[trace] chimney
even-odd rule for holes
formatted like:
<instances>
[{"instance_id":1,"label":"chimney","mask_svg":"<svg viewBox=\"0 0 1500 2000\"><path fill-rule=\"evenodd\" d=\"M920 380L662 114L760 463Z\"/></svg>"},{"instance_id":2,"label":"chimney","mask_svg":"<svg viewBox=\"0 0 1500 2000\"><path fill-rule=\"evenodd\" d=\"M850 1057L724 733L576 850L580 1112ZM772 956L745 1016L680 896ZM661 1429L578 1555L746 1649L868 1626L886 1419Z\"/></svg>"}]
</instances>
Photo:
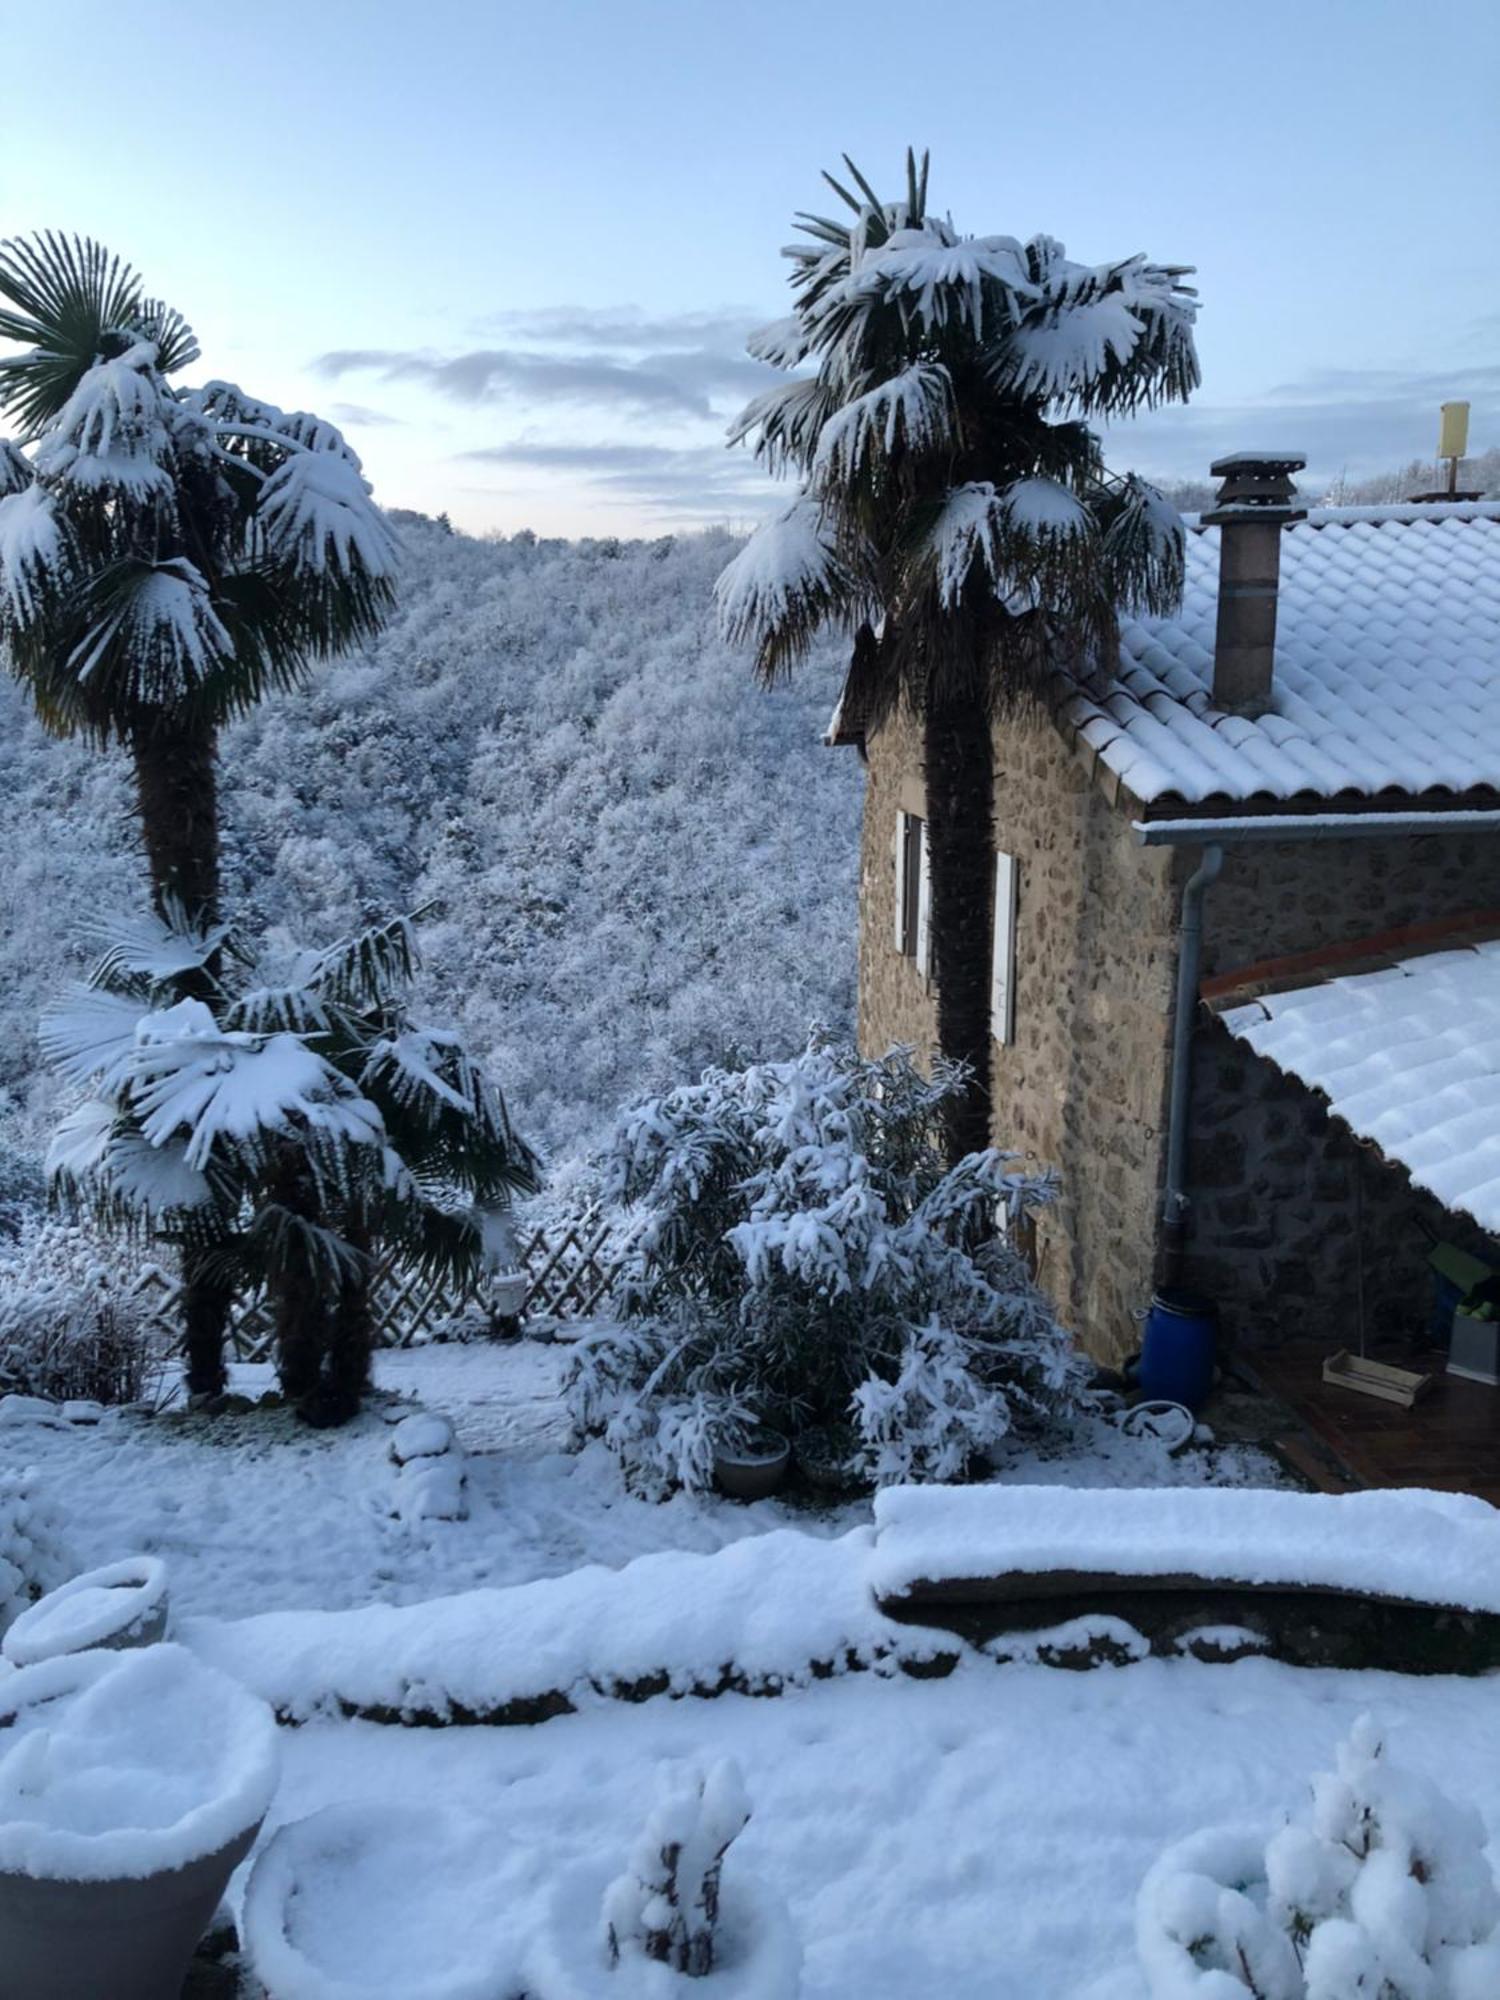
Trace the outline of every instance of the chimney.
<instances>
[{"instance_id":1,"label":"chimney","mask_svg":"<svg viewBox=\"0 0 1500 2000\"><path fill-rule=\"evenodd\" d=\"M1201 525L1218 525L1221 529L1217 620L1212 689L1214 705L1230 713L1255 718L1271 709L1282 528L1306 517L1306 509L1295 506L1296 490L1290 475L1306 466L1305 454L1261 452L1234 453L1212 463L1211 476L1223 480L1213 510L1201 515Z\"/></svg>"}]
</instances>

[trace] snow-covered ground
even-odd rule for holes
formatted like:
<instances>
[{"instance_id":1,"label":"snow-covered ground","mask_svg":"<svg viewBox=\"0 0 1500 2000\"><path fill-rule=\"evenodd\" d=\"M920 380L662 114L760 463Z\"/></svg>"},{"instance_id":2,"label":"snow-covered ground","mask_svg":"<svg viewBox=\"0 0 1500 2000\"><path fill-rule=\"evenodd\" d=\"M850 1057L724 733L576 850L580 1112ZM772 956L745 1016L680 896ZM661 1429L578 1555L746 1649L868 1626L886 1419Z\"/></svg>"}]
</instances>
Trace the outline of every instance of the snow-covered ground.
<instances>
[{"instance_id":1,"label":"snow-covered ground","mask_svg":"<svg viewBox=\"0 0 1500 2000\"><path fill-rule=\"evenodd\" d=\"M397 1520L387 1423L378 1404L347 1431L313 1432L284 1410L208 1419L169 1411L152 1419L113 1411L95 1428L54 1427L29 1420L0 1427L0 1457L35 1468L60 1509L68 1546L85 1567L146 1553L167 1558L177 1612L227 1618L274 1610L343 1608L373 1602L401 1603L561 1574L591 1562L614 1567L657 1549L709 1551L744 1536L787 1527L832 1535L870 1517L867 1503L813 1510L772 1501L751 1505L680 1495L659 1504L630 1497L602 1445L570 1453L557 1392L566 1348L527 1342L508 1347L447 1345L379 1354L378 1385L452 1417L468 1459L468 1520ZM1107 1485L1276 1482L1272 1462L1242 1446L1178 1456L1091 1419L1067 1439L1010 1454L999 1475L1015 1482ZM232 1387L253 1397L275 1385L269 1364L235 1368Z\"/></svg>"},{"instance_id":2,"label":"snow-covered ground","mask_svg":"<svg viewBox=\"0 0 1500 2000\"><path fill-rule=\"evenodd\" d=\"M1492 1840L1500 1833L1500 1710L1489 1682L1302 1671L1253 1660L1225 1667L1152 1660L1088 1673L971 1662L942 1682L855 1676L763 1701L744 1698L614 1705L525 1729L400 1729L352 1722L284 1731L284 1775L272 1818L293 1819L330 1802L439 1802L480 1819L492 1838L470 1854L475 1896L503 1899L517 1938L541 1924L558 1875L582 1859L619 1867L644 1820L658 1764L738 1759L754 1815L726 1865L754 1871L787 1901L804 1949L803 2000L909 2000L949 1994L969 2000L1145 2000L1132 1937L1138 1884L1164 1847L1208 1823L1260 1824L1265 1833L1304 1801L1311 1776L1330 1767L1336 1745L1367 1710L1388 1731L1391 1753L1481 1809ZM382 1918L409 1939L420 1934L422 1881L414 1878L405 1907Z\"/></svg>"},{"instance_id":3,"label":"snow-covered ground","mask_svg":"<svg viewBox=\"0 0 1500 2000\"><path fill-rule=\"evenodd\" d=\"M1359 1715L1372 1712L1398 1758L1480 1808L1492 1840L1500 1833L1500 1711L1487 1681L1301 1671L1252 1658L1231 1666L1154 1659L1082 1673L968 1657L944 1680L876 1670L788 1688L779 1699L585 1700L577 1712L528 1727L411 1728L319 1719L282 1732L283 1776L264 1835L326 1805L433 1807L472 1818L480 1833L442 1847L444 1882L404 1866L362 1910L348 1953L408 1964L442 1939L444 1909L498 1907L519 1955L544 1924L559 1882L583 1865L617 1872L641 1829L661 1771L739 1760L754 1816L729 1859L785 1900L804 1951L802 2000L899 2000L945 1992L983 2000L1145 2000L1133 1939L1135 1894L1161 1850L1206 1824L1247 1823L1267 1833L1299 1804ZM523 1582L671 1548L704 1551L777 1529L842 1536L869 1519L865 1503L822 1511L682 1498L657 1506L629 1498L602 1449L566 1453L556 1391L565 1349L525 1343L380 1355L381 1386L452 1418L469 1455L469 1519L402 1523L391 1516L390 1411L378 1405L349 1432L316 1434L264 1409L211 1419L113 1414L91 1428L21 1418L0 1426L4 1460L36 1466L81 1563L145 1551L166 1557L187 1643L208 1645L209 1622L266 1612L412 1603L473 1588ZM1094 1417L1047 1452L1017 1448L997 1476L1034 1485L1275 1484L1274 1466L1243 1446L1174 1455ZM239 1369L235 1386L253 1394L271 1385L268 1370Z\"/></svg>"}]
</instances>

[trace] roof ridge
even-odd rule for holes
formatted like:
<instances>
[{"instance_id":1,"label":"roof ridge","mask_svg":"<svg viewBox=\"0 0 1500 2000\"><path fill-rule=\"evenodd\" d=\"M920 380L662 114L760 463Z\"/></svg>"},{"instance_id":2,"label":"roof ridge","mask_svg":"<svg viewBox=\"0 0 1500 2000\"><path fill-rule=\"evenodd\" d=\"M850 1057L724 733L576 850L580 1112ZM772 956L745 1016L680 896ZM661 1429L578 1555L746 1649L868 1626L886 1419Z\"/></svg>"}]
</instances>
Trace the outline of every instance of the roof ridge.
<instances>
[{"instance_id":1,"label":"roof ridge","mask_svg":"<svg viewBox=\"0 0 1500 2000\"><path fill-rule=\"evenodd\" d=\"M1487 499L1428 502L1414 501L1310 508L1303 519L1289 523L1284 532L1291 534L1304 527L1316 528L1359 525L1414 525L1451 520L1500 522L1500 498ZM1203 524L1201 514L1191 513L1182 517L1190 532L1205 535L1211 530Z\"/></svg>"}]
</instances>

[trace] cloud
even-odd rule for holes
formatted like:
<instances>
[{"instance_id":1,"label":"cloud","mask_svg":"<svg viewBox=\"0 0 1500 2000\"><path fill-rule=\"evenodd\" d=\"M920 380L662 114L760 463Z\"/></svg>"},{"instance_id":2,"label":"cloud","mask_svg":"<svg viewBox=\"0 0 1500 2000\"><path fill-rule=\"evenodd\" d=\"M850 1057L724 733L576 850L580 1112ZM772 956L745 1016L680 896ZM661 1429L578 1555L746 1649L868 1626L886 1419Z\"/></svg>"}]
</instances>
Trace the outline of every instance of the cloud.
<instances>
[{"instance_id":1,"label":"cloud","mask_svg":"<svg viewBox=\"0 0 1500 2000\"><path fill-rule=\"evenodd\" d=\"M560 306L492 314L475 323L481 330L502 332L523 342L629 352L694 349L742 357L749 332L772 315L749 308L722 308L709 311L648 316L635 306L603 308Z\"/></svg>"},{"instance_id":2,"label":"cloud","mask_svg":"<svg viewBox=\"0 0 1500 2000\"><path fill-rule=\"evenodd\" d=\"M527 440L471 450L460 455L465 462L551 474L583 481L593 494L607 496L620 505L646 509L682 520L762 513L786 495L786 489L762 474L747 452L727 450L723 444L681 448L618 442L558 444Z\"/></svg>"},{"instance_id":3,"label":"cloud","mask_svg":"<svg viewBox=\"0 0 1500 2000\"><path fill-rule=\"evenodd\" d=\"M349 426L377 427L400 426L404 420L366 406L344 402L331 405L331 415L338 424Z\"/></svg>"},{"instance_id":4,"label":"cloud","mask_svg":"<svg viewBox=\"0 0 1500 2000\"><path fill-rule=\"evenodd\" d=\"M723 415L775 380L775 372L740 352L704 345L654 348L628 358L603 346L573 354L514 347L488 347L447 355L424 350L336 349L318 356L311 365L321 375L336 380L352 374L371 373L388 382L418 382L451 401L470 404L510 398L533 404L562 404L622 412L710 419Z\"/></svg>"},{"instance_id":5,"label":"cloud","mask_svg":"<svg viewBox=\"0 0 1500 2000\"><path fill-rule=\"evenodd\" d=\"M1109 457L1116 466L1134 466L1150 476L1172 479L1205 479L1211 460L1229 451L1266 447L1297 450L1309 460L1302 490L1313 494L1344 472L1356 478L1394 469L1435 452L1440 402L1458 398L1472 403L1471 440L1475 451L1500 438L1500 367L1485 365L1451 371L1329 368L1317 370L1234 405L1198 400L1187 406L1160 410L1112 428L1107 436Z\"/></svg>"}]
</instances>

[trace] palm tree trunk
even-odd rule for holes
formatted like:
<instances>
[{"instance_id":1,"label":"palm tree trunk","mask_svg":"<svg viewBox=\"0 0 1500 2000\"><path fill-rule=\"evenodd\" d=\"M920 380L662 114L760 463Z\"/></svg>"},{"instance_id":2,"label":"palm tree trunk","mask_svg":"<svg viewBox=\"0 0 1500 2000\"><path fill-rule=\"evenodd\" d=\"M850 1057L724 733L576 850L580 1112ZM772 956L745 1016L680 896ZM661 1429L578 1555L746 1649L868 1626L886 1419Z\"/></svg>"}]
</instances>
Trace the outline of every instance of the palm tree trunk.
<instances>
[{"instance_id":1,"label":"palm tree trunk","mask_svg":"<svg viewBox=\"0 0 1500 2000\"><path fill-rule=\"evenodd\" d=\"M944 1138L950 1164L991 1144L990 1004L993 856L993 748L989 717L983 702L971 694L934 689L926 710L924 752L931 878L930 963L937 990L938 1040L942 1056L969 1069L970 1084L946 1106Z\"/></svg>"},{"instance_id":2,"label":"palm tree trunk","mask_svg":"<svg viewBox=\"0 0 1500 2000\"><path fill-rule=\"evenodd\" d=\"M154 909L167 921L184 912L194 925L207 927L218 919L220 894L215 731L205 724L187 721L170 711L150 710L140 715L131 737L136 782L137 810L148 862ZM181 1304L189 1395L210 1397L222 1393L227 1381L224 1350L233 1292L206 1270L204 1257L189 1250L183 1255ZM213 990L211 969L186 973L179 982L183 997L209 998Z\"/></svg>"},{"instance_id":3,"label":"palm tree trunk","mask_svg":"<svg viewBox=\"0 0 1500 2000\"><path fill-rule=\"evenodd\" d=\"M211 1398L222 1394L228 1385L224 1354L228 1318L233 1299L232 1288L214 1276L203 1252L185 1249L182 1256L181 1312L183 1321L187 1392L190 1398Z\"/></svg>"},{"instance_id":4,"label":"palm tree trunk","mask_svg":"<svg viewBox=\"0 0 1500 2000\"><path fill-rule=\"evenodd\" d=\"M279 1382L285 1398L303 1410L317 1406L328 1333L329 1311L325 1281L300 1245L291 1240L270 1280ZM281 1149L281 1156L267 1190L268 1201L306 1222L319 1220L317 1193L297 1145L289 1141Z\"/></svg>"},{"instance_id":5,"label":"palm tree trunk","mask_svg":"<svg viewBox=\"0 0 1500 2000\"><path fill-rule=\"evenodd\" d=\"M220 894L217 795L217 732L210 726L166 710L146 711L132 733L138 814L149 867L153 903L159 915L169 919L174 912L184 912L194 925L209 926L218 919Z\"/></svg>"},{"instance_id":6,"label":"palm tree trunk","mask_svg":"<svg viewBox=\"0 0 1500 2000\"><path fill-rule=\"evenodd\" d=\"M374 1324L371 1294L372 1263L368 1230L364 1226L351 1224L345 1231L346 1239L360 1257L358 1269L345 1275L330 1327L331 1342L326 1366L324 1404L328 1423L342 1423L355 1417L369 1382L371 1357L374 1341Z\"/></svg>"}]
</instances>

